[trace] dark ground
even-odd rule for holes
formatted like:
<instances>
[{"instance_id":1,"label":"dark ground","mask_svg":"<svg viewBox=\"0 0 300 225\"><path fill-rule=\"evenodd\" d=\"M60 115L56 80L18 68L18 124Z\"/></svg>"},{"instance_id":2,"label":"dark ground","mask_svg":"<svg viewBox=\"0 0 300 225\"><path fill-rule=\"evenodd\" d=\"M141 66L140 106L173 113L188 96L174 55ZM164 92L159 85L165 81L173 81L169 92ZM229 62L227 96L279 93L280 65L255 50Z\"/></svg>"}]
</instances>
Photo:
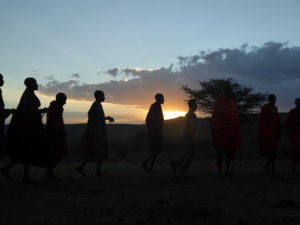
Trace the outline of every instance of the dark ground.
<instances>
[{"instance_id":1,"label":"dark ground","mask_svg":"<svg viewBox=\"0 0 300 225\"><path fill-rule=\"evenodd\" d=\"M240 172L234 177L224 178L218 178L215 173L210 167L211 160L194 163L188 176L171 173L167 163L162 163L157 166L158 175L149 176L141 169L137 163L108 163L104 166L106 175L102 178L96 178L92 177L95 167L94 163L86 170L90 177L80 177L73 168L70 178L66 164L60 164L56 171L61 180L53 182L45 182L43 170L36 168L32 170L32 176L39 183L26 185L20 185L20 166L16 166L13 172L15 181L9 183L0 176L0 224L20 224L29 225L40 224L44 225L77 224L83 225L88 224L141 224L192 224L247 225L260 224L264 225L279 224L300 224L300 175L294 177L290 172L289 161L285 160L278 161L278 173L274 175L262 173L263 161L256 161L236 162ZM72 168L76 167L73 163Z\"/></svg>"}]
</instances>

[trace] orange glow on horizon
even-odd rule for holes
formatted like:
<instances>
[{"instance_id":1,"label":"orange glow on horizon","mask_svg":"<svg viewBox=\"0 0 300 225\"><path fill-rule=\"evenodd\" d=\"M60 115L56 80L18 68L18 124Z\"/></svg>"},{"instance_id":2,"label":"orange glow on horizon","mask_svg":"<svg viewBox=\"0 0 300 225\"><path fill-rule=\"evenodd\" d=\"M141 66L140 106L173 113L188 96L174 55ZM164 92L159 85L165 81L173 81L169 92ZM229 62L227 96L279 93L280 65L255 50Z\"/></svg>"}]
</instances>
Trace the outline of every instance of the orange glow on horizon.
<instances>
[{"instance_id":1,"label":"orange glow on horizon","mask_svg":"<svg viewBox=\"0 0 300 225\"><path fill-rule=\"evenodd\" d=\"M163 111L164 117L164 119L168 120L169 119L173 119L179 117L185 116L186 112L180 111Z\"/></svg>"}]
</instances>

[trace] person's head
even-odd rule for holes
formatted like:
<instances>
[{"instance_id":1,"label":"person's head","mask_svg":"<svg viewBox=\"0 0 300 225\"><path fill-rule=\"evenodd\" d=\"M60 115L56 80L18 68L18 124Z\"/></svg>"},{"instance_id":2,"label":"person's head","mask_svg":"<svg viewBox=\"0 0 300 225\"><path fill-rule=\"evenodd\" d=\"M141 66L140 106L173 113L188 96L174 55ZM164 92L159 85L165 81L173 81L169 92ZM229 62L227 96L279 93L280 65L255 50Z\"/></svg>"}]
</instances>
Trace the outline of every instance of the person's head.
<instances>
[{"instance_id":1,"label":"person's head","mask_svg":"<svg viewBox=\"0 0 300 225\"><path fill-rule=\"evenodd\" d=\"M156 103L157 102L160 104L164 104L164 98L163 94L159 93L158 92L155 96Z\"/></svg>"},{"instance_id":2,"label":"person's head","mask_svg":"<svg viewBox=\"0 0 300 225\"><path fill-rule=\"evenodd\" d=\"M297 108L300 108L300 98L296 98L295 100L295 104Z\"/></svg>"},{"instance_id":3,"label":"person's head","mask_svg":"<svg viewBox=\"0 0 300 225\"><path fill-rule=\"evenodd\" d=\"M58 93L56 96L56 101L58 104L62 106L66 104L67 96L63 93Z\"/></svg>"},{"instance_id":4,"label":"person's head","mask_svg":"<svg viewBox=\"0 0 300 225\"><path fill-rule=\"evenodd\" d=\"M230 85L225 85L223 91L223 96L229 97L233 97L233 91L232 87L228 86Z\"/></svg>"},{"instance_id":5,"label":"person's head","mask_svg":"<svg viewBox=\"0 0 300 225\"><path fill-rule=\"evenodd\" d=\"M270 104L275 105L276 101L276 96L274 94L270 94L268 97L268 100Z\"/></svg>"},{"instance_id":6,"label":"person's head","mask_svg":"<svg viewBox=\"0 0 300 225\"><path fill-rule=\"evenodd\" d=\"M94 92L94 96L96 100L97 101L104 102L105 100L105 96L103 91L97 90Z\"/></svg>"},{"instance_id":7,"label":"person's head","mask_svg":"<svg viewBox=\"0 0 300 225\"><path fill-rule=\"evenodd\" d=\"M4 75L0 74L0 87L2 87L4 85L4 81L3 76Z\"/></svg>"},{"instance_id":8,"label":"person's head","mask_svg":"<svg viewBox=\"0 0 300 225\"><path fill-rule=\"evenodd\" d=\"M37 90L38 90L38 85L36 79L32 77L29 77L25 79L24 83L27 88L34 91Z\"/></svg>"},{"instance_id":9,"label":"person's head","mask_svg":"<svg viewBox=\"0 0 300 225\"><path fill-rule=\"evenodd\" d=\"M197 104L195 99L190 99L188 102L188 106L190 110L194 112L195 111L197 110Z\"/></svg>"}]
</instances>

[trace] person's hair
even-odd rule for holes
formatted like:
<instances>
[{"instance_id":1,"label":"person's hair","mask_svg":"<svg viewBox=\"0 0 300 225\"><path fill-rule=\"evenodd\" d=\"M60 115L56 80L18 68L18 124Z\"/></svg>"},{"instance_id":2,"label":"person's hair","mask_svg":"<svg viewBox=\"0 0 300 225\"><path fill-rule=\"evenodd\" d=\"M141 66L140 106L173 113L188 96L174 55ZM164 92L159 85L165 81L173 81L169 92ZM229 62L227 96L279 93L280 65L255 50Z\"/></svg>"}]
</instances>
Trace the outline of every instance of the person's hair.
<instances>
[{"instance_id":1,"label":"person's hair","mask_svg":"<svg viewBox=\"0 0 300 225\"><path fill-rule=\"evenodd\" d=\"M164 97L163 94L159 93L158 92L155 96L156 101L157 100L160 99Z\"/></svg>"},{"instance_id":2,"label":"person's hair","mask_svg":"<svg viewBox=\"0 0 300 225\"><path fill-rule=\"evenodd\" d=\"M25 79L24 82L25 86L27 87L33 84L36 84L37 83L36 79L32 77L29 77Z\"/></svg>"},{"instance_id":3,"label":"person's hair","mask_svg":"<svg viewBox=\"0 0 300 225\"><path fill-rule=\"evenodd\" d=\"M196 104L196 100L194 99L190 99L187 103L189 107L191 107Z\"/></svg>"},{"instance_id":4,"label":"person's hair","mask_svg":"<svg viewBox=\"0 0 300 225\"><path fill-rule=\"evenodd\" d=\"M294 102L295 102L296 105L300 104L300 98L296 98Z\"/></svg>"},{"instance_id":5,"label":"person's hair","mask_svg":"<svg viewBox=\"0 0 300 225\"><path fill-rule=\"evenodd\" d=\"M228 86L230 85L225 85L223 91L223 95L228 97L232 97L233 93L233 91L232 87Z\"/></svg>"},{"instance_id":6,"label":"person's hair","mask_svg":"<svg viewBox=\"0 0 300 225\"><path fill-rule=\"evenodd\" d=\"M271 98L275 98L276 100L276 96L274 94L270 94L269 96L268 94L268 99L270 102Z\"/></svg>"},{"instance_id":7,"label":"person's hair","mask_svg":"<svg viewBox=\"0 0 300 225\"><path fill-rule=\"evenodd\" d=\"M56 96L56 100L63 99L67 99L67 96L63 93L58 93Z\"/></svg>"},{"instance_id":8,"label":"person's hair","mask_svg":"<svg viewBox=\"0 0 300 225\"><path fill-rule=\"evenodd\" d=\"M104 92L100 90L96 90L94 93L94 97L96 98L100 96L101 94L103 97L104 93Z\"/></svg>"},{"instance_id":9,"label":"person's hair","mask_svg":"<svg viewBox=\"0 0 300 225\"><path fill-rule=\"evenodd\" d=\"M0 72L0 78L2 78L3 80L3 76Z\"/></svg>"}]
</instances>

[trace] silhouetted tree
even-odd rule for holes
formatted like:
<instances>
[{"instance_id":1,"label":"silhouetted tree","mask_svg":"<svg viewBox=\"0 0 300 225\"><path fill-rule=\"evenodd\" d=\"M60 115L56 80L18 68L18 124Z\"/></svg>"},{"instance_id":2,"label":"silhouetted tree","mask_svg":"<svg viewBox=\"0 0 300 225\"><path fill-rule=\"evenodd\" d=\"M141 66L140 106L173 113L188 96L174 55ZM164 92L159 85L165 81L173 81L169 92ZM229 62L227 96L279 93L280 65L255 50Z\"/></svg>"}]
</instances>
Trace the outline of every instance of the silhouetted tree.
<instances>
[{"instance_id":1,"label":"silhouetted tree","mask_svg":"<svg viewBox=\"0 0 300 225\"><path fill-rule=\"evenodd\" d=\"M228 79L212 79L208 81L199 81L200 86L200 90L193 90L186 86L182 86L182 89L188 94L190 98L196 99L198 106L200 110L206 113L211 113L216 99L218 97L222 94L225 87L228 86L232 88L233 94L233 98L237 105L240 113L243 118L248 118L252 114L258 111L260 108L266 101L268 93L254 93L252 87L247 87L240 84L236 82L232 77Z\"/></svg>"}]
</instances>

